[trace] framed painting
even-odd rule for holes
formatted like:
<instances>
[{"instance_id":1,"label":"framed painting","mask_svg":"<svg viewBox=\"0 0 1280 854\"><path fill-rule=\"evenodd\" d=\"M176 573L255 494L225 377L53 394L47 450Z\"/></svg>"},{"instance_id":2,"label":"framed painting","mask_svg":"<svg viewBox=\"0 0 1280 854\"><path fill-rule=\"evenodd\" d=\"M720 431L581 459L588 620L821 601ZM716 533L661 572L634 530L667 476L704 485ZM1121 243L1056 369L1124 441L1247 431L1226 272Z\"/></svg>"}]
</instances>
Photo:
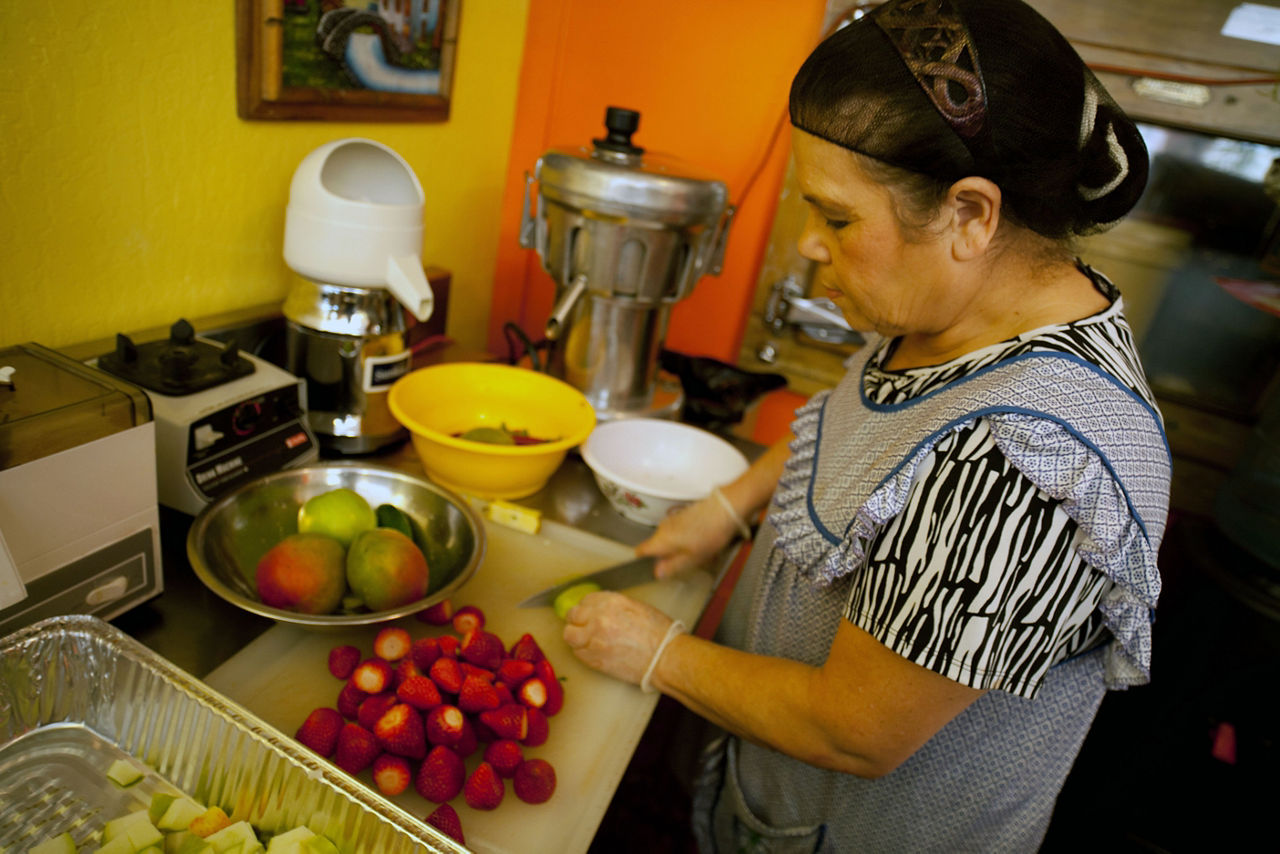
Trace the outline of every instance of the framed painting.
<instances>
[{"instance_id":1,"label":"framed painting","mask_svg":"<svg viewBox=\"0 0 1280 854\"><path fill-rule=\"evenodd\" d=\"M241 118L352 121L445 121L448 115L461 0L236 0L237 54L237 108Z\"/></svg>"}]
</instances>

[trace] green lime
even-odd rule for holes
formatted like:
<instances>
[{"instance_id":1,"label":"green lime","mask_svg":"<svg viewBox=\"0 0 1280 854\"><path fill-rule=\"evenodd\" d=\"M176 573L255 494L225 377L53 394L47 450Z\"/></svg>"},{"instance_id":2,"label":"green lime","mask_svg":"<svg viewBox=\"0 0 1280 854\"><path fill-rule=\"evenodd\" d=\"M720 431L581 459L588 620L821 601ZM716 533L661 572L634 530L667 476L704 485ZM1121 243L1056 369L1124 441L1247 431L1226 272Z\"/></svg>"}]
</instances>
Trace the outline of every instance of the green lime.
<instances>
[{"instance_id":1,"label":"green lime","mask_svg":"<svg viewBox=\"0 0 1280 854\"><path fill-rule=\"evenodd\" d=\"M414 539L413 523L411 518L403 511L391 504L381 504L375 510L377 522L377 527L394 529L408 537Z\"/></svg>"},{"instance_id":2,"label":"green lime","mask_svg":"<svg viewBox=\"0 0 1280 854\"><path fill-rule=\"evenodd\" d=\"M558 618L565 619L567 612L574 607L588 594L602 589L599 584L592 582L582 582L568 588L557 595L553 602L553 609Z\"/></svg>"}]
</instances>

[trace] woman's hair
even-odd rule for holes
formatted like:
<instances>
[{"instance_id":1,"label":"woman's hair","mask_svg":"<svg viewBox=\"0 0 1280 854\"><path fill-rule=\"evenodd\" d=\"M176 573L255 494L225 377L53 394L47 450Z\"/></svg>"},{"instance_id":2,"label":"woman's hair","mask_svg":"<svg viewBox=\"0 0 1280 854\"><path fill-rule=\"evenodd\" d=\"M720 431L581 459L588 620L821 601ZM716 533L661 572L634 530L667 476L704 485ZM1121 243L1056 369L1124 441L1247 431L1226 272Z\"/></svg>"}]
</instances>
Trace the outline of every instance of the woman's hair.
<instances>
[{"instance_id":1,"label":"woman's hair","mask_svg":"<svg viewBox=\"0 0 1280 854\"><path fill-rule=\"evenodd\" d=\"M1022 0L892 0L826 38L805 61L791 85L790 114L794 127L878 161L932 179L933 188L916 186L909 191L913 198L940 200L951 183L970 175L985 177L1001 188L1003 217L1055 241L1102 230L1120 220L1137 202L1147 180L1148 158L1143 138L1060 33Z\"/></svg>"}]
</instances>

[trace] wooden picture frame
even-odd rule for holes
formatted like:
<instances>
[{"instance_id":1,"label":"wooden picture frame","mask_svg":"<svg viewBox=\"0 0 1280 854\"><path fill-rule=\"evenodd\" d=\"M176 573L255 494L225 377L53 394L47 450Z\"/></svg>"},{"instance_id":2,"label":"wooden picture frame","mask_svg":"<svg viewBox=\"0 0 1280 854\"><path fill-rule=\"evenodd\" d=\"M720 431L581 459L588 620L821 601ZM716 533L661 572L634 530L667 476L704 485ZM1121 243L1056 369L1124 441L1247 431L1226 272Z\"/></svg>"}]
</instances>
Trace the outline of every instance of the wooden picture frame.
<instances>
[{"instance_id":1,"label":"wooden picture frame","mask_svg":"<svg viewBox=\"0 0 1280 854\"><path fill-rule=\"evenodd\" d=\"M461 0L259 0L236 0L237 110L241 118L259 120L401 121L412 122L446 121L448 117Z\"/></svg>"}]
</instances>

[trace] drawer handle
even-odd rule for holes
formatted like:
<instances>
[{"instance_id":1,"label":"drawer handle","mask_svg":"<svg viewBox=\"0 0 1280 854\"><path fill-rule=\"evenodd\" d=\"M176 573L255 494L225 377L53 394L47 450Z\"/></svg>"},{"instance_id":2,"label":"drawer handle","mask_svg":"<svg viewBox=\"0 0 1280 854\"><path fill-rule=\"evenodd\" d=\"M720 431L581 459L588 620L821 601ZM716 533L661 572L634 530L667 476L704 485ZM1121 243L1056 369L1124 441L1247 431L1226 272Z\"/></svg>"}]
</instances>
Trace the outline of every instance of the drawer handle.
<instances>
[{"instance_id":1,"label":"drawer handle","mask_svg":"<svg viewBox=\"0 0 1280 854\"><path fill-rule=\"evenodd\" d=\"M123 576L118 576L111 581L90 591L86 597L87 604L97 606L119 599L124 595L127 589L127 578Z\"/></svg>"}]
</instances>

